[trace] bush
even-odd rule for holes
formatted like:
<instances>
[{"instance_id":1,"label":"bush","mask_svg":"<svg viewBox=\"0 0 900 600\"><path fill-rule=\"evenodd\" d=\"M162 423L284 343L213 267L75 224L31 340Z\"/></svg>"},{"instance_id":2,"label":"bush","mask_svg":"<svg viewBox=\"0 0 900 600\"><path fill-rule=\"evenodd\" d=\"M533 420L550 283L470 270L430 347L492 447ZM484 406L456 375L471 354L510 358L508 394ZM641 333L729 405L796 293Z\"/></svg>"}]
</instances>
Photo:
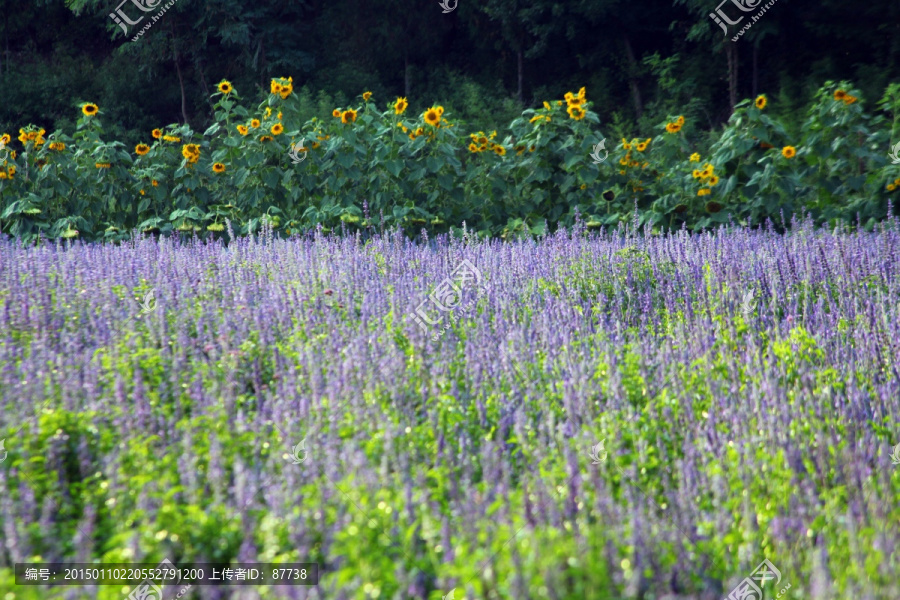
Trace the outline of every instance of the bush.
<instances>
[{"instance_id":1,"label":"bush","mask_svg":"<svg viewBox=\"0 0 900 600\"><path fill-rule=\"evenodd\" d=\"M583 89L519 114L504 133L464 132L467 125L438 104L415 116L400 98L379 108L369 93L325 116L330 98L303 90L295 95L291 79L272 79L269 97L252 111L244 107L234 86L223 80L214 96L215 122L202 135L178 124L158 129L130 151L123 142L104 140L103 111L87 102L72 137L59 130L44 140L45 131L35 124L23 127L0 172L0 230L26 239L37 237L121 240L136 228L144 232L188 232L221 237L229 220L236 235L257 231L264 220L286 235L320 225L326 230L400 226L413 236L424 229L433 234L455 229L464 222L482 235L507 238L573 224L581 213L591 229L634 220L655 229L701 229L730 221L752 226L771 219L783 227L794 213L807 213L822 224L857 220L868 228L887 214L890 195L900 183L900 166L888 163L889 122L883 114L868 115L851 84L827 82L816 96L804 123L791 127L769 114L766 96L740 102L723 132L703 149L694 121L673 115L656 125L656 136L625 139L609 148ZM892 85L878 104L895 122L900 109L900 86Z\"/></svg>"}]
</instances>

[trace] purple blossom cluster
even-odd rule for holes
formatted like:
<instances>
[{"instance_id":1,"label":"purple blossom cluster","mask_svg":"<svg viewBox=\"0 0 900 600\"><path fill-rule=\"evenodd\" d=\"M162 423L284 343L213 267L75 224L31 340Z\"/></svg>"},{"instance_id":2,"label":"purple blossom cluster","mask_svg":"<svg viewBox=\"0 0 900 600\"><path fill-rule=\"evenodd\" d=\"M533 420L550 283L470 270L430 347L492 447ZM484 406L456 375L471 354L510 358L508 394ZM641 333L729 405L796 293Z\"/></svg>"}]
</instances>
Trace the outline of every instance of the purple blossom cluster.
<instances>
[{"instance_id":1,"label":"purple blossom cluster","mask_svg":"<svg viewBox=\"0 0 900 600\"><path fill-rule=\"evenodd\" d=\"M789 234L741 228L657 236L622 228L608 232L562 231L539 240L511 242L440 238L417 244L399 235L240 238L230 243L142 239L118 245L72 243L31 247L0 240L0 436L9 455L0 464L0 597L43 598L40 588L17 589L10 582L15 561L175 562L317 562L318 587L269 587L259 598L621 598L723 598L744 586L764 559L778 570L778 582L761 581L767 599L788 585L785 598L900 598L900 467L891 457L900 440L900 228L890 220L873 232L818 229L800 222ZM465 261L477 268L484 286L460 286L444 321L429 328L416 321L416 309ZM226 588L193 587L196 598L231 598Z\"/></svg>"}]
</instances>

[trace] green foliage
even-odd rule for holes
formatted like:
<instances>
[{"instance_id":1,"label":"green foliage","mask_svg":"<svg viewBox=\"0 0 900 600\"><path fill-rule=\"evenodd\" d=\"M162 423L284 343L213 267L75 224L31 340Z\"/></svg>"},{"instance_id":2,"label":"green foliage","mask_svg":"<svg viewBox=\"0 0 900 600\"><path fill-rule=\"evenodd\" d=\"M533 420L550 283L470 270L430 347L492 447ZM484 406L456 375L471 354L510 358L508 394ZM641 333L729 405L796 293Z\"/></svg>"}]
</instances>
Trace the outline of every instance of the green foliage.
<instances>
[{"instance_id":1,"label":"green foliage","mask_svg":"<svg viewBox=\"0 0 900 600\"><path fill-rule=\"evenodd\" d=\"M462 132L466 124L438 105L418 115L366 95L348 107L333 108L326 93L315 97L305 88L294 94L291 79L272 79L269 97L253 109L246 108L234 88L213 95L214 122L202 135L186 125L173 124L147 136L131 153L122 141L108 141L100 112L81 116L71 137L61 130L44 139L44 130L32 124L23 128L0 173L0 230L22 238L125 239L134 228L147 233L190 232L223 237L229 221L236 235L258 231L264 221L287 235L321 225L326 230L400 226L412 235L453 231L464 222L481 235L506 239L542 234L558 226L571 226L580 212L590 229L636 220L657 230L685 227L696 230L727 222L756 225L770 218L783 227L801 211L828 225L860 219L867 228L886 215L889 195L900 186L900 167L887 159L889 121L882 114L868 115L851 84L827 82L816 95L804 123L787 123L772 114L767 97L741 101L722 133L706 147L693 121L673 114L655 125L657 135L614 144L602 136L600 121L583 91L523 112L511 121L507 133ZM900 111L897 86L888 89L878 106L895 120Z\"/></svg>"}]
</instances>

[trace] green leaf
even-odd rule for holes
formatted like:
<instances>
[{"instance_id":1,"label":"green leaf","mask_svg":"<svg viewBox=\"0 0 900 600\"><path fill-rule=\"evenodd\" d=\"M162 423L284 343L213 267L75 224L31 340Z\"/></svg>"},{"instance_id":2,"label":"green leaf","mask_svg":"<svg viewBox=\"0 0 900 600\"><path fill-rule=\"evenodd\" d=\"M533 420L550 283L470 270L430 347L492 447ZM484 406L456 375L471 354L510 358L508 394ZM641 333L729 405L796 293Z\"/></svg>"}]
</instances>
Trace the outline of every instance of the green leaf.
<instances>
[{"instance_id":1,"label":"green leaf","mask_svg":"<svg viewBox=\"0 0 900 600\"><path fill-rule=\"evenodd\" d=\"M404 167L404 165L401 161L397 160L391 160L384 163L385 168L395 177L399 177L400 174Z\"/></svg>"}]
</instances>

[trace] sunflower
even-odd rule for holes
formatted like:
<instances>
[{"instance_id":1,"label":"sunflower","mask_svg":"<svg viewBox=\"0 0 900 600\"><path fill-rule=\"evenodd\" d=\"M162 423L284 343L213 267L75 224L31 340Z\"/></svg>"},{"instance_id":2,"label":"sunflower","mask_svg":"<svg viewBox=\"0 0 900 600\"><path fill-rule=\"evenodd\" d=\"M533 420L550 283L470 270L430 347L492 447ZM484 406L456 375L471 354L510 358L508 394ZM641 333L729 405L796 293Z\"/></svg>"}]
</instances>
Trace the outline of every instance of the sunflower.
<instances>
[{"instance_id":1,"label":"sunflower","mask_svg":"<svg viewBox=\"0 0 900 600\"><path fill-rule=\"evenodd\" d=\"M473 153L476 153L480 151L479 146L473 142L468 145L468 150Z\"/></svg>"},{"instance_id":2,"label":"sunflower","mask_svg":"<svg viewBox=\"0 0 900 600\"><path fill-rule=\"evenodd\" d=\"M847 95L847 97L843 100L846 106L854 103L858 100L855 96Z\"/></svg>"},{"instance_id":3,"label":"sunflower","mask_svg":"<svg viewBox=\"0 0 900 600\"><path fill-rule=\"evenodd\" d=\"M683 116L679 116L676 120L677 125L680 127L684 125L685 121L684 117Z\"/></svg>"},{"instance_id":4,"label":"sunflower","mask_svg":"<svg viewBox=\"0 0 900 600\"><path fill-rule=\"evenodd\" d=\"M699 190L698 189L697 196L703 196L711 194L711 190L707 188L703 188Z\"/></svg>"},{"instance_id":5,"label":"sunflower","mask_svg":"<svg viewBox=\"0 0 900 600\"><path fill-rule=\"evenodd\" d=\"M444 108L441 106L438 106L434 107L437 112L439 117L442 117L444 112Z\"/></svg>"},{"instance_id":6,"label":"sunflower","mask_svg":"<svg viewBox=\"0 0 900 600\"><path fill-rule=\"evenodd\" d=\"M143 156L150 152L150 148L147 144L140 143L135 148L135 153L140 156Z\"/></svg>"},{"instance_id":7,"label":"sunflower","mask_svg":"<svg viewBox=\"0 0 900 600\"><path fill-rule=\"evenodd\" d=\"M271 107L266 107L264 114L264 119L267 119L271 117L272 111Z\"/></svg>"},{"instance_id":8,"label":"sunflower","mask_svg":"<svg viewBox=\"0 0 900 600\"><path fill-rule=\"evenodd\" d=\"M200 147L196 144L191 143L183 145L182 154L187 161L191 164L195 163L198 161L200 154Z\"/></svg>"},{"instance_id":9,"label":"sunflower","mask_svg":"<svg viewBox=\"0 0 900 600\"><path fill-rule=\"evenodd\" d=\"M256 119L252 119L249 127L255 129L260 127L260 120Z\"/></svg>"},{"instance_id":10,"label":"sunflower","mask_svg":"<svg viewBox=\"0 0 900 600\"><path fill-rule=\"evenodd\" d=\"M506 155L506 149L504 146L500 145L495 145L493 149L493 150L497 155L502 157Z\"/></svg>"},{"instance_id":11,"label":"sunflower","mask_svg":"<svg viewBox=\"0 0 900 600\"><path fill-rule=\"evenodd\" d=\"M895 191L896 187L898 186L894 185L896 184L890 183L886 186L887 191L891 192Z\"/></svg>"},{"instance_id":12,"label":"sunflower","mask_svg":"<svg viewBox=\"0 0 900 600\"><path fill-rule=\"evenodd\" d=\"M796 151L795 147L791 146L785 146L782 150L782 155L786 158L791 159L796 155Z\"/></svg>"},{"instance_id":13,"label":"sunflower","mask_svg":"<svg viewBox=\"0 0 900 600\"><path fill-rule=\"evenodd\" d=\"M644 152L646 149L647 145L645 142L641 142L637 144L636 148L638 152Z\"/></svg>"},{"instance_id":14,"label":"sunflower","mask_svg":"<svg viewBox=\"0 0 900 600\"><path fill-rule=\"evenodd\" d=\"M846 91L841 89L839 89L834 92L834 100L839 101L843 101L847 96L848 95Z\"/></svg>"},{"instance_id":15,"label":"sunflower","mask_svg":"<svg viewBox=\"0 0 900 600\"><path fill-rule=\"evenodd\" d=\"M286 99L293 91L293 87L291 83L283 84L280 95L282 99Z\"/></svg>"},{"instance_id":16,"label":"sunflower","mask_svg":"<svg viewBox=\"0 0 900 600\"><path fill-rule=\"evenodd\" d=\"M632 148L632 144L628 143L626 139L624 138L622 138L622 142L623 148L627 150L631 150Z\"/></svg>"},{"instance_id":17,"label":"sunflower","mask_svg":"<svg viewBox=\"0 0 900 600\"><path fill-rule=\"evenodd\" d=\"M722 210L722 206L719 202L711 201L706 204L705 208L706 208L707 212L714 214L719 212Z\"/></svg>"},{"instance_id":18,"label":"sunflower","mask_svg":"<svg viewBox=\"0 0 900 600\"><path fill-rule=\"evenodd\" d=\"M224 173L226 169L226 168L224 164L219 162L217 162L213 164L212 169L215 173Z\"/></svg>"},{"instance_id":19,"label":"sunflower","mask_svg":"<svg viewBox=\"0 0 900 600\"><path fill-rule=\"evenodd\" d=\"M64 143L60 142L51 142L49 146L50 151L51 150L62 151L64 150L66 146Z\"/></svg>"},{"instance_id":20,"label":"sunflower","mask_svg":"<svg viewBox=\"0 0 900 600\"><path fill-rule=\"evenodd\" d=\"M259 140L262 142L267 142L272 141L275 139L271 136L265 135L261 136L260 136Z\"/></svg>"},{"instance_id":21,"label":"sunflower","mask_svg":"<svg viewBox=\"0 0 900 600\"><path fill-rule=\"evenodd\" d=\"M404 97L398 97L394 104L394 108L395 114L403 114L408 106L408 100Z\"/></svg>"},{"instance_id":22,"label":"sunflower","mask_svg":"<svg viewBox=\"0 0 900 600\"><path fill-rule=\"evenodd\" d=\"M368 91L367 91L362 94L362 96L364 101L368 102L370 99L372 95L372 92Z\"/></svg>"},{"instance_id":23,"label":"sunflower","mask_svg":"<svg viewBox=\"0 0 900 600\"><path fill-rule=\"evenodd\" d=\"M424 134L424 128L420 127L418 127L415 131L415 135L418 136L420 136Z\"/></svg>"},{"instance_id":24,"label":"sunflower","mask_svg":"<svg viewBox=\"0 0 900 600\"><path fill-rule=\"evenodd\" d=\"M158 187L158 181L154 179L151 183L153 187Z\"/></svg>"},{"instance_id":25,"label":"sunflower","mask_svg":"<svg viewBox=\"0 0 900 600\"><path fill-rule=\"evenodd\" d=\"M710 166L706 166L701 172L700 170L700 178L705 179L710 178L713 174L713 170Z\"/></svg>"},{"instance_id":26,"label":"sunflower","mask_svg":"<svg viewBox=\"0 0 900 600\"><path fill-rule=\"evenodd\" d=\"M423 117L426 123L434 127L439 123L440 119L440 115L435 107L433 107L425 111Z\"/></svg>"},{"instance_id":27,"label":"sunflower","mask_svg":"<svg viewBox=\"0 0 900 600\"><path fill-rule=\"evenodd\" d=\"M281 121L283 115L281 111L279 111L276 116L277 120Z\"/></svg>"},{"instance_id":28,"label":"sunflower","mask_svg":"<svg viewBox=\"0 0 900 600\"><path fill-rule=\"evenodd\" d=\"M719 181L719 177L715 175L711 175L707 184L711 187L715 186L717 185Z\"/></svg>"},{"instance_id":29,"label":"sunflower","mask_svg":"<svg viewBox=\"0 0 900 600\"><path fill-rule=\"evenodd\" d=\"M756 98L755 103L756 108L757 108L761 110L765 109L765 108L767 104L767 98L763 95L761 95Z\"/></svg>"},{"instance_id":30,"label":"sunflower","mask_svg":"<svg viewBox=\"0 0 900 600\"><path fill-rule=\"evenodd\" d=\"M580 187L581 190L585 190L587 187L587 185L586 184L582 184Z\"/></svg>"},{"instance_id":31,"label":"sunflower","mask_svg":"<svg viewBox=\"0 0 900 600\"><path fill-rule=\"evenodd\" d=\"M342 113L341 118L342 123L346 124L351 122L355 122L357 115L357 111L352 109L348 109Z\"/></svg>"},{"instance_id":32,"label":"sunflower","mask_svg":"<svg viewBox=\"0 0 900 600\"><path fill-rule=\"evenodd\" d=\"M99 163L95 163L95 167L99 169L107 169L111 168L111 164L109 163L101 163L97 162Z\"/></svg>"},{"instance_id":33,"label":"sunflower","mask_svg":"<svg viewBox=\"0 0 900 600\"><path fill-rule=\"evenodd\" d=\"M279 135L283 132L284 128L282 124L278 123L276 123L271 127L270 132L274 135Z\"/></svg>"},{"instance_id":34,"label":"sunflower","mask_svg":"<svg viewBox=\"0 0 900 600\"><path fill-rule=\"evenodd\" d=\"M162 130L161 130L157 128L152 130L152 137L155 139L159 139L163 136Z\"/></svg>"},{"instance_id":35,"label":"sunflower","mask_svg":"<svg viewBox=\"0 0 900 600\"><path fill-rule=\"evenodd\" d=\"M585 113L584 109L579 106L580 105L572 105L568 106L567 111L571 119L578 121L584 119Z\"/></svg>"},{"instance_id":36,"label":"sunflower","mask_svg":"<svg viewBox=\"0 0 900 600\"><path fill-rule=\"evenodd\" d=\"M675 133L679 132L682 126L676 122L677 123L668 123L666 126L666 131L670 133Z\"/></svg>"},{"instance_id":37,"label":"sunflower","mask_svg":"<svg viewBox=\"0 0 900 600\"><path fill-rule=\"evenodd\" d=\"M342 111L339 109L334 109L332 113L332 116L335 118L341 118Z\"/></svg>"},{"instance_id":38,"label":"sunflower","mask_svg":"<svg viewBox=\"0 0 900 600\"><path fill-rule=\"evenodd\" d=\"M226 80L222 80L218 85L218 88L220 92L226 95L233 91L233 87L231 83Z\"/></svg>"},{"instance_id":39,"label":"sunflower","mask_svg":"<svg viewBox=\"0 0 900 600\"><path fill-rule=\"evenodd\" d=\"M162 137L164 141L172 143L177 143L181 141L181 139L180 138L175 136L166 135Z\"/></svg>"},{"instance_id":40,"label":"sunflower","mask_svg":"<svg viewBox=\"0 0 900 600\"><path fill-rule=\"evenodd\" d=\"M275 94L281 94L282 90L282 86L276 79L272 79L270 83L270 93Z\"/></svg>"},{"instance_id":41,"label":"sunflower","mask_svg":"<svg viewBox=\"0 0 900 600\"><path fill-rule=\"evenodd\" d=\"M245 136L249 133L249 128L245 125L237 125L237 131L241 134L239 135Z\"/></svg>"},{"instance_id":42,"label":"sunflower","mask_svg":"<svg viewBox=\"0 0 900 600\"><path fill-rule=\"evenodd\" d=\"M98 105L91 103L85 103L82 107L82 111L85 116L93 116L97 114L98 110Z\"/></svg>"},{"instance_id":43,"label":"sunflower","mask_svg":"<svg viewBox=\"0 0 900 600\"><path fill-rule=\"evenodd\" d=\"M545 110L552 110L552 108L550 104L546 101L543 101L543 105Z\"/></svg>"},{"instance_id":44,"label":"sunflower","mask_svg":"<svg viewBox=\"0 0 900 600\"><path fill-rule=\"evenodd\" d=\"M702 157L698 153L694 153L689 157L690 162L699 162L700 158Z\"/></svg>"}]
</instances>

